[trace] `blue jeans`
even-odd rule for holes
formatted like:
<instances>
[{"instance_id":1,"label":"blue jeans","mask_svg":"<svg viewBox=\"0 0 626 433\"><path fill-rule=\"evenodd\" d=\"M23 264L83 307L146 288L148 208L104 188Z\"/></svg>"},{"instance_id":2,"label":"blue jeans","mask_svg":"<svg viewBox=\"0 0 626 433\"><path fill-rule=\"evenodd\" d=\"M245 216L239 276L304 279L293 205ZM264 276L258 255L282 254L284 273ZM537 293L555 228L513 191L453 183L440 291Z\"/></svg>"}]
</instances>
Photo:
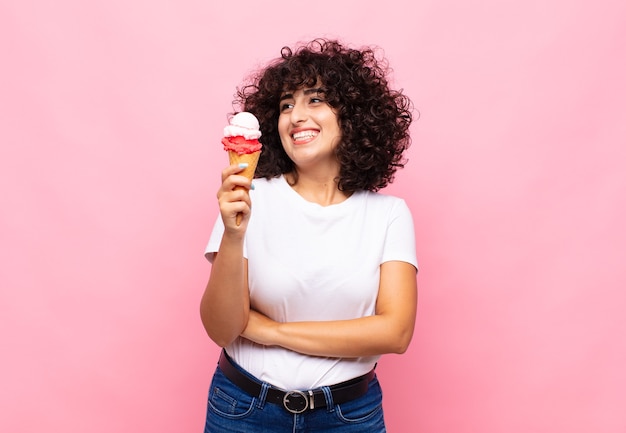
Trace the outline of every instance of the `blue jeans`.
<instances>
[{"instance_id":1,"label":"blue jeans","mask_svg":"<svg viewBox=\"0 0 626 433\"><path fill-rule=\"evenodd\" d=\"M376 376L369 384L368 391L365 395L343 404L334 404L328 387L322 387L326 398L327 407L312 409L299 414L290 413L280 405L265 401L266 390L270 388L270 384L264 383L260 396L253 397L240 389L227 378L218 367L214 374L209 393L205 433L220 433L224 432L239 433L303 433L307 432L368 433L386 433L382 405L382 392Z\"/></svg>"}]
</instances>

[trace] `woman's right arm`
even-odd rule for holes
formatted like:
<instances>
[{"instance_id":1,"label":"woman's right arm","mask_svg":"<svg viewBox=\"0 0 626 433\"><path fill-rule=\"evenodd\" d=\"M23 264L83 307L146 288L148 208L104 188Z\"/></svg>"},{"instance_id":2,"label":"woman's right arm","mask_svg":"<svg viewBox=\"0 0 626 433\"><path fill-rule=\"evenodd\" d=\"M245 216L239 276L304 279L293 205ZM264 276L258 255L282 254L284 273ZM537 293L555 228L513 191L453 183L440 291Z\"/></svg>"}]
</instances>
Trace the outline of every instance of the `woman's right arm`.
<instances>
[{"instance_id":1,"label":"woman's right arm","mask_svg":"<svg viewBox=\"0 0 626 433\"><path fill-rule=\"evenodd\" d=\"M224 223L224 232L219 249L214 258L209 280L201 300L200 311L202 322L210 338L221 347L227 346L238 337L247 325L249 310L249 294L247 280L247 261L243 256L243 244L250 213L250 200L248 192L251 183L247 178L237 175L243 168L233 164L222 172L222 184L217 195L222 219ZM243 217L239 226L235 223L237 213L242 213Z\"/></svg>"}]
</instances>

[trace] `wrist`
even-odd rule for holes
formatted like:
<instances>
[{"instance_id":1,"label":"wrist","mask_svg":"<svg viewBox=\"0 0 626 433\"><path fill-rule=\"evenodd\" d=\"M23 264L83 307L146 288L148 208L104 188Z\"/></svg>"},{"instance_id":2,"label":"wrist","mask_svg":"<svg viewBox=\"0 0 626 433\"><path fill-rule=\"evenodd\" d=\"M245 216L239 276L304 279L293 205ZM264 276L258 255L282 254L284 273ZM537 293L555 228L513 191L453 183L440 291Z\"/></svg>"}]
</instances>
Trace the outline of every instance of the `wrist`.
<instances>
[{"instance_id":1,"label":"wrist","mask_svg":"<svg viewBox=\"0 0 626 433\"><path fill-rule=\"evenodd\" d=\"M222 243L226 243L234 245L240 244L242 247L245 236L245 230L230 230L226 228L222 237Z\"/></svg>"}]
</instances>

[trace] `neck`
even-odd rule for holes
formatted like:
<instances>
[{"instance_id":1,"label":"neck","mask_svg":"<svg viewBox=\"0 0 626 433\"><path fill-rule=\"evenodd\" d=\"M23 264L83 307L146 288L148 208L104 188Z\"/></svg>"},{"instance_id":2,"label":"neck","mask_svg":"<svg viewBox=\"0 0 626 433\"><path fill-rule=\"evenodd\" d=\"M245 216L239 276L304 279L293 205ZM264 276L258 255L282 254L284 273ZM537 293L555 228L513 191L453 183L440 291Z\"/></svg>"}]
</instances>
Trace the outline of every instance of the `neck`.
<instances>
[{"instance_id":1,"label":"neck","mask_svg":"<svg viewBox=\"0 0 626 433\"><path fill-rule=\"evenodd\" d=\"M340 203L344 201L351 195L339 190L335 176L316 176L298 171L297 176L297 180L293 173L289 173L285 174L285 178L292 188L306 200L310 202L316 203L322 206L327 206Z\"/></svg>"}]
</instances>

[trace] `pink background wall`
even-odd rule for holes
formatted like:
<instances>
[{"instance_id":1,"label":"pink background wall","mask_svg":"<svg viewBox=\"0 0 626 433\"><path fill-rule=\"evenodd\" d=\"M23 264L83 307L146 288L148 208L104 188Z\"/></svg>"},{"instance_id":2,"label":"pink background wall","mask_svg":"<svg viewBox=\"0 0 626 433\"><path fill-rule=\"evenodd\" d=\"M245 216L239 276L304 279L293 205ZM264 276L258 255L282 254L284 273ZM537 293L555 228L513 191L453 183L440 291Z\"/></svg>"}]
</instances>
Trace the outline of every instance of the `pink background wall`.
<instances>
[{"instance_id":1,"label":"pink background wall","mask_svg":"<svg viewBox=\"0 0 626 433\"><path fill-rule=\"evenodd\" d=\"M574 1L552 0L403 1L383 10L380 2L322 0L312 3L240 1L110 1L106 2L9 0L0 3L0 194L2 210L0 217L0 342L0 432L198 432L202 430L207 385L219 351L203 332L197 307L210 267L201 255L217 210L214 196L225 157L218 144L235 87L248 71L278 54L280 46L320 35L337 36L355 44L382 45L395 71L395 84L412 97L422 117L414 124L410 163L387 191L404 196L415 214L420 265L420 304L414 342L405 356L386 356L380 365L390 432L626 432L626 265L626 4L621 0Z\"/></svg>"}]
</instances>

